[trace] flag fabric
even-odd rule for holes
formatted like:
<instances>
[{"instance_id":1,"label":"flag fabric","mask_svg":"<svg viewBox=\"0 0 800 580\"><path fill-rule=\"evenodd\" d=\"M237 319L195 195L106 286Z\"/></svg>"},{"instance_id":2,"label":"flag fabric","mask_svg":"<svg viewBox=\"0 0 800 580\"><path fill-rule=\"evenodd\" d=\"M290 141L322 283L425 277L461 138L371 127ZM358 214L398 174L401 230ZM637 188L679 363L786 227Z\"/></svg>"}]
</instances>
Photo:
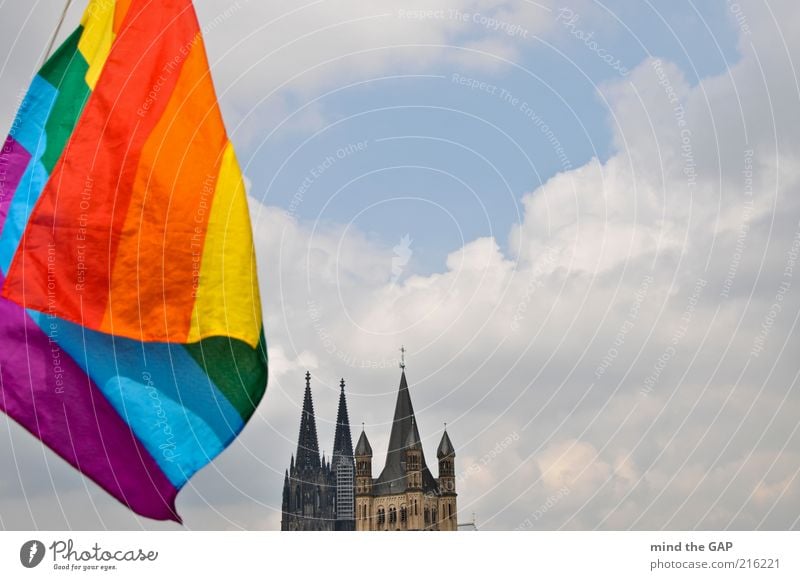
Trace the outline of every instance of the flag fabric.
<instances>
[{"instance_id":1,"label":"flag fabric","mask_svg":"<svg viewBox=\"0 0 800 580\"><path fill-rule=\"evenodd\" d=\"M238 436L267 389L267 361L251 228L242 174L221 117L200 29L191 0L90 0L78 29L51 56L33 80L14 121L0 157L0 408L71 464L141 516L180 521L174 504L179 489Z\"/></svg>"}]
</instances>

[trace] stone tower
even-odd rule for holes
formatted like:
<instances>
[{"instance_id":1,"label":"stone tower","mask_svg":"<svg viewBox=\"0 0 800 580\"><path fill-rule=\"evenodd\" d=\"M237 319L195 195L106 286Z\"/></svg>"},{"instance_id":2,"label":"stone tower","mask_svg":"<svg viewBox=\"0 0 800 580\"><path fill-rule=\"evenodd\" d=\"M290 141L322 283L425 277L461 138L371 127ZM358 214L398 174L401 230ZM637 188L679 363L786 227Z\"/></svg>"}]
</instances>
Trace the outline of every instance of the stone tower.
<instances>
[{"instance_id":1,"label":"stone tower","mask_svg":"<svg viewBox=\"0 0 800 580\"><path fill-rule=\"evenodd\" d=\"M400 365L402 369L387 453L385 467L376 479L371 478L372 452L365 431L361 435L355 450L356 464L356 529L361 531L378 530L412 530L455 531L457 527L457 499L454 468L455 451L445 431L440 444L439 479L434 478L427 466L411 399L404 365Z\"/></svg>"},{"instance_id":2,"label":"stone tower","mask_svg":"<svg viewBox=\"0 0 800 580\"><path fill-rule=\"evenodd\" d=\"M304 398L296 456L292 456L289 469L285 473L283 494L281 531L319 530L329 531L335 529L336 518L335 513L335 476L329 463L320 458L315 417L310 383L311 375L307 372Z\"/></svg>"},{"instance_id":3,"label":"stone tower","mask_svg":"<svg viewBox=\"0 0 800 580\"><path fill-rule=\"evenodd\" d=\"M364 428L353 451L344 379L341 380L332 462L328 463L320 456L309 373L306 373L306 383L296 456L292 456L289 469L284 474L281 530L371 531L378 530L411 530L454 531L458 529L455 466L455 449L445 428L437 452L439 477L435 479L427 466L403 362L384 468L376 479L372 476L373 451Z\"/></svg>"},{"instance_id":4,"label":"stone tower","mask_svg":"<svg viewBox=\"0 0 800 580\"><path fill-rule=\"evenodd\" d=\"M373 452L365 432L362 427L362 432L357 443L355 451L356 471L356 531L369 531L371 528L370 514L372 514L372 486L373 482L372 475L372 462Z\"/></svg>"},{"instance_id":5,"label":"stone tower","mask_svg":"<svg viewBox=\"0 0 800 580\"><path fill-rule=\"evenodd\" d=\"M354 498L355 480L355 471L354 458L348 412L345 395L345 382L343 377L340 384L341 388L334 441L334 446L332 466L335 483L335 511L336 515L335 530L340 531L355 531L355 502Z\"/></svg>"},{"instance_id":6,"label":"stone tower","mask_svg":"<svg viewBox=\"0 0 800 580\"><path fill-rule=\"evenodd\" d=\"M440 528L445 531L455 531L458 527L457 519L456 500L455 468L454 464L455 458L455 451L445 427L437 452L437 457L439 465L439 479L440 497L439 501L440 521Z\"/></svg>"}]
</instances>

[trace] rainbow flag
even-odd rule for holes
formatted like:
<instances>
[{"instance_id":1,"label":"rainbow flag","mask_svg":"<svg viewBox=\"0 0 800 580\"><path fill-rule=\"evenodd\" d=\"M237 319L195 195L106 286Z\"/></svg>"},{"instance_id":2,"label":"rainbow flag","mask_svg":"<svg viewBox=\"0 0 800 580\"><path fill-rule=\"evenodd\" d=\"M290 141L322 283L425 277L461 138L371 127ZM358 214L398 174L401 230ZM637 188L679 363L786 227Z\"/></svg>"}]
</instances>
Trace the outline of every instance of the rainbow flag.
<instances>
[{"instance_id":1,"label":"rainbow flag","mask_svg":"<svg viewBox=\"0 0 800 580\"><path fill-rule=\"evenodd\" d=\"M200 29L191 0L90 0L80 25L41 68L22 102L0 156L0 408L71 464L141 516L180 521L174 504L179 488L236 439L267 389L267 359L251 229L243 178L220 113Z\"/></svg>"}]
</instances>

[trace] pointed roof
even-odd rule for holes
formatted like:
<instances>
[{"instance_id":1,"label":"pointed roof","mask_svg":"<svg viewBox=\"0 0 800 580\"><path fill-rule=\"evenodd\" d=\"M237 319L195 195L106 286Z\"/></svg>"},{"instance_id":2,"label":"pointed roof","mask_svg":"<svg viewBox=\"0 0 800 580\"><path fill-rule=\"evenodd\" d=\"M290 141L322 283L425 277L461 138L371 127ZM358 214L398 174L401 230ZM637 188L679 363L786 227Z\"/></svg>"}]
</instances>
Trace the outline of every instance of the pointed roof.
<instances>
[{"instance_id":1,"label":"pointed roof","mask_svg":"<svg viewBox=\"0 0 800 580\"><path fill-rule=\"evenodd\" d=\"M404 451L408 440L421 441L415 418L404 368L402 371L388 448L386 464L374 487L375 495L386 495L402 492L406 488ZM422 475L424 491L435 491L437 487L436 483L425 462L424 452L422 452Z\"/></svg>"},{"instance_id":2,"label":"pointed roof","mask_svg":"<svg viewBox=\"0 0 800 580\"><path fill-rule=\"evenodd\" d=\"M440 459L447 457L455 457L455 450L453 446L445 427L442 438L437 451L437 458Z\"/></svg>"},{"instance_id":3,"label":"pointed roof","mask_svg":"<svg viewBox=\"0 0 800 580\"><path fill-rule=\"evenodd\" d=\"M355 456L365 456L372 457L373 453L371 446L365 432L362 428L362 432L357 443L355 451Z\"/></svg>"},{"instance_id":4,"label":"pointed roof","mask_svg":"<svg viewBox=\"0 0 800 580\"><path fill-rule=\"evenodd\" d=\"M306 384L300 428L296 458L296 467L300 469L320 468L320 458L316 425L310 384L311 376L308 371L306 374Z\"/></svg>"},{"instance_id":5,"label":"pointed roof","mask_svg":"<svg viewBox=\"0 0 800 580\"><path fill-rule=\"evenodd\" d=\"M408 430L408 434L404 443L404 448L409 449L414 448L418 446L421 447L417 430L414 417L412 416L411 422L412 424L412 428Z\"/></svg>"},{"instance_id":6,"label":"pointed roof","mask_svg":"<svg viewBox=\"0 0 800 580\"><path fill-rule=\"evenodd\" d=\"M345 381L342 377L340 385L341 389L336 424L333 453L333 462L334 469L338 464L341 457L353 459L353 450L348 412L345 394Z\"/></svg>"}]
</instances>

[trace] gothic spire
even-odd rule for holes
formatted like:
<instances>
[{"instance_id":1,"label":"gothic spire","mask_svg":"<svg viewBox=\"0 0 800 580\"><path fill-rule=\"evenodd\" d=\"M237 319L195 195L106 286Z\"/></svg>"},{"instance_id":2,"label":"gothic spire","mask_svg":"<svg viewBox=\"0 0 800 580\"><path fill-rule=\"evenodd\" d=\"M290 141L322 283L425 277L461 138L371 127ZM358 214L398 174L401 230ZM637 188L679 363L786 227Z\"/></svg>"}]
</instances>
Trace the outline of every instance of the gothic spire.
<instances>
[{"instance_id":1,"label":"gothic spire","mask_svg":"<svg viewBox=\"0 0 800 580\"><path fill-rule=\"evenodd\" d=\"M337 415L333 452L333 462L334 470L337 465L339 457L353 458L353 449L349 419L345 393L345 381L342 377L340 384L340 392L339 405Z\"/></svg>"},{"instance_id":2,"label":"gothic spire","mask_svg":"<svg viewBox=\"0 0 800 580\"><path fill-rule=\"evenodd\" d=\"M421 441L416 421L405 372L403 368L401 375L394 415L390 436L386 464L376 483L375 492L379 495L385 495L402 492L405 488L405 463L404 458L406 445L409 440L416 444ZM423 489L436 489L436 484L425 462L424 451L422 457L422 465Z\"/></svg>"},{"instance_id":3,"label":"gothic spire","mask_svg":"<svg viewBox=\"0 0 800 580\"><path fill-rule=\"evenodd\" d=\"M308 371L306 374L306 384L298 443L296 462L297 468L300 470L320 467L320 459L317 432L311 390L310 384L311 376Z\"/></svg>"},{"instance_id":4,"label":"gothic spire","mask_svg":"<svg viewBox=\"0 0 800 580\"><path fill-rule=\"evenodd\" d=\"M404 446L406 449L410 449L414 448L421 447L421 444L419 440L419 435L416 426L415 418L412 415L411 422L411 427L408 432L405 442Z\"/></svg>"}]
</instances>

